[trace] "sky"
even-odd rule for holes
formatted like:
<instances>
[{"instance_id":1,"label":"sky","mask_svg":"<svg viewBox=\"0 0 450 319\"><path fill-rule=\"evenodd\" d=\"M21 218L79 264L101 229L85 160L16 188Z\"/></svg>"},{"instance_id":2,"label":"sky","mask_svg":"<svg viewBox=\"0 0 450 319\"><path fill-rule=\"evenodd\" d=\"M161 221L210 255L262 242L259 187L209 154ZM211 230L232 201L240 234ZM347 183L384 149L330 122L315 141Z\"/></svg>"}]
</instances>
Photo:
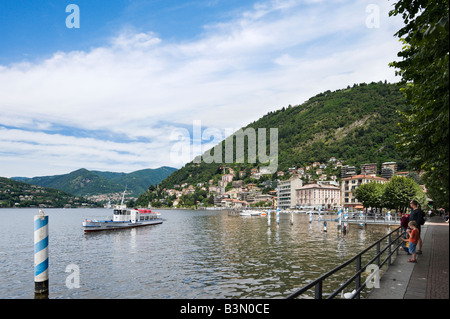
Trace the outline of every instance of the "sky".
<instances>
[{"instance_id":1,"label":"sky","mask_svg":"<svg viewBox=\"0 0 450 319\"><path fill-rule=\"evenodd\" d=\"M322 92L344 88L355 83L385 81L398 82L395 71L387 65L396 59L402 45L394 35L402 25L401 18L387 16L395 1L381 0L185 0L57 0L1 0L0 5L0 177L24 176L29 177L62 174L81 168L106 171L129 172L141 169L168 166L179 168L232 132L258 119L269 112L290 105L297 105ZM204 132L217 132L214 137ZM202 146L189 148L190 143Z\"/></svg>"}]
</instances>

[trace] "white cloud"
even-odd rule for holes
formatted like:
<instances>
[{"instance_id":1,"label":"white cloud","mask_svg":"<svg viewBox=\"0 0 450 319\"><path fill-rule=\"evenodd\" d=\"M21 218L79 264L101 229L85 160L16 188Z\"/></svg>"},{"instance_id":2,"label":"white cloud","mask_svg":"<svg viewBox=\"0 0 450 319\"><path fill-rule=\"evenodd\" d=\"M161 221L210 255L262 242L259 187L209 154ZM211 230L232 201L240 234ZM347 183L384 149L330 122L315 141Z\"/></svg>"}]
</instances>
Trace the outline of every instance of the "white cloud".
<instances>
[{"instance_id":1,"label":"white cloud","mask_svg":"<svg viewBox=\"0 0 450 319\"><path fill-rule=\"evenodd\" d=\"M269 111L290 104L297 104L322 91L341 88L350 84L383 80L394 81L394 71L386 65L395 59L400 47L393 35L400 26L399 19L387 18L388 5L380 3L382 17L379 29L369 29L365 26L367 1L294 1L276 0L256 3L252 10L242 13L229 20L205 26L204 34L197 39L181 42L167 42L151 32L137 32L129 27L110 40L110 45L93 49L89 51L57 52L50 58L39 63L25 63L9 66L0 66L0 124L11 129L1 129L0 146L0 176L26 175L21 173L26 165L32 176L44 171L51 173L51 169L44 169L46 163L75 169L81 166L88 168L119 170L170 165L167 153L172 144L169 139L170 133L177 124L192 125L193 120L201 120L203 125L223 129L227 127L238 128L258 118ZM70 132L61 133L56 129L61 126L77 130L110 132L111 136L124 136L122 141L105 141L94 133L90 138L70 136ZM35 160L41 164L32 167Z\"/></svg>"}]
</instances>

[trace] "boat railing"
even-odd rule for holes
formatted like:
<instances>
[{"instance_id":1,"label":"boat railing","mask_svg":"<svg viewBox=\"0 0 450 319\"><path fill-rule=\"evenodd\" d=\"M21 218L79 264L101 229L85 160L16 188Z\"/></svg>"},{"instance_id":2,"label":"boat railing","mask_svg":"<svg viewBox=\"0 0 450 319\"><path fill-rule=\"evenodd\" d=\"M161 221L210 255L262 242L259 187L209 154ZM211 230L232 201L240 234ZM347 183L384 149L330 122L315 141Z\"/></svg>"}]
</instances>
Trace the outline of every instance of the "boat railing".
<instances>
[{"instance_id":1,"label":"boat railing","mask_svg":"<svg viewBox=\"0 0 450 319\"><path fill-rule=\"evenodd\" d=\"M83 219L86 221L94 222L105 221L111 221L113 220L113 216L111 215L106 216L88 217L86 217Z\"/></svg>"},{"instance_id":2,"label":"boat railing","mask_svg":"<svg viewBox=\"0 0 450 319\"><path fill-rule=\"evenodd\" d=\"M369 265L374 265L378 268L378 272L387 262L387 266L391 265L391 259L394 253L398 254L398 249L403 243L400 238L403 234L401 231L401 227L398 227L349 260L340 265L289 295L286 299L293 299L308 293L312 289L314 289L314 299L323 299L325 293L323 292L324 282L331 276L343 270L348 266L356 263L355 273L349 278L337 289L330 293L326 293L326 299L332 299L341 293L342 296L344 290L354 282L355 286L349 299L359 299L361 292L367 287L368 279L363 284L361 281L362 275L368 269ZM371 258L365 265L362 265L362 258L372 254L375 247L376 251L375 256ZM387 241L386 247L382 248L381 244Z\"/></svg>"}]
</instances>

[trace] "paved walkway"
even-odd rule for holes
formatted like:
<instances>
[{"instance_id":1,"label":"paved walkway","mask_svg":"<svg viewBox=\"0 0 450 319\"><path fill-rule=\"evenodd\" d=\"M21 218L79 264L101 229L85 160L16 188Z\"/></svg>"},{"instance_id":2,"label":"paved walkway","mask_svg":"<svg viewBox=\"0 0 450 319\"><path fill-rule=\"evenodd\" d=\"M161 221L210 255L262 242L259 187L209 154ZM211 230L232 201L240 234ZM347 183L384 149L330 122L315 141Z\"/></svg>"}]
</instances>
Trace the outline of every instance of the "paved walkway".
<instances>
[{"instance_id":1,"label":"paved walkway","mask_svg":"<svg viewBox=\"0 0 450 319\"><path fill-rule=\"evenodd\" d=\"M401 251L395 260L384 273L380 281L380 288L375 289L369 294L368 299L449 299L449 224L442 221L441 217L433 217L422 226L423 254L417 256L417 263L409 263L407 260L412 257Z\"/></svg>"}]
</instances>

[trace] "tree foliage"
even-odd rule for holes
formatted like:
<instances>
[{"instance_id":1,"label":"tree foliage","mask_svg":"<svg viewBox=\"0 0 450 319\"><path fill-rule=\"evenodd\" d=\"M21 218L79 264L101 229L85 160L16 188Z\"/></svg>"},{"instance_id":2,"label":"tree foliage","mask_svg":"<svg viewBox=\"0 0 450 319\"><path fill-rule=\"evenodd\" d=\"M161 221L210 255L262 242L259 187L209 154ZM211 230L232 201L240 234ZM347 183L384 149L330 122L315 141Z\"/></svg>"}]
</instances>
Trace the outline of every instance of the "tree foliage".
<instances>
[{"instance_id":1,"label":"tree foliage","mask_svg":"<svg viewBox=\"0 0 450 319\"><path fill-rule=\"evenodd\" d=\"M408 108L402 113L401 132L399 136L398 146L409 159L410 157L412 168L425 171L425 180L429 182L426 186L437 205L449 208L449 5L448 0L433 1L429 0L400 0L395 4L394 9L390 12L391 16L401 15L406 25L396 33L404 44L403 50L397 54L403 60L390 63L397 69L396 73L401 76L406 86L403 90L406 96Z\"/></svg>"},{"instance_id":2,"label":"tree foliage","mask_svg":"<svg viewBox=\"0 0 450 319\"><path fill-rule=\"evenodd\" d=\"M361 202L365 208L371 207L376 208L383 208L394 209L397 211L406 211L411 200L416 200L420 203L422 207L426 207L427 203L425 195L421 187L412 178L397 176L393 176L389 182L384 184L373 182L361 185L355 190L355 197Z\"/></svg>"},{"instance_id":3,"label":"tree foliage","mask_svg":"<svg viewBox=\"0 0 450 319\"><path fill-rule=\"evenodd\" d=\"M426 205L426 199L424 194L420 186L412 179L408 177L393 176L389 182L385 184L384 191L382 199L386 208L394 209L398 211L405 211L409 206L410 200L417 200L424 208Z\"/></svg>"},{"instance_id":4,"label":"tree foliage","mask_svg":"<svg viewBox=\"0 0 450 319\"><path fill-rule=\"evenodd\" d=\"M358 201L362 202L365 208L371 207L382 208L383 206L383 197L385 188L385 184L378 183L374 182L370 182L359 186L355 191L355 196L358 200Z\"/></svg>"}]
</instances>

